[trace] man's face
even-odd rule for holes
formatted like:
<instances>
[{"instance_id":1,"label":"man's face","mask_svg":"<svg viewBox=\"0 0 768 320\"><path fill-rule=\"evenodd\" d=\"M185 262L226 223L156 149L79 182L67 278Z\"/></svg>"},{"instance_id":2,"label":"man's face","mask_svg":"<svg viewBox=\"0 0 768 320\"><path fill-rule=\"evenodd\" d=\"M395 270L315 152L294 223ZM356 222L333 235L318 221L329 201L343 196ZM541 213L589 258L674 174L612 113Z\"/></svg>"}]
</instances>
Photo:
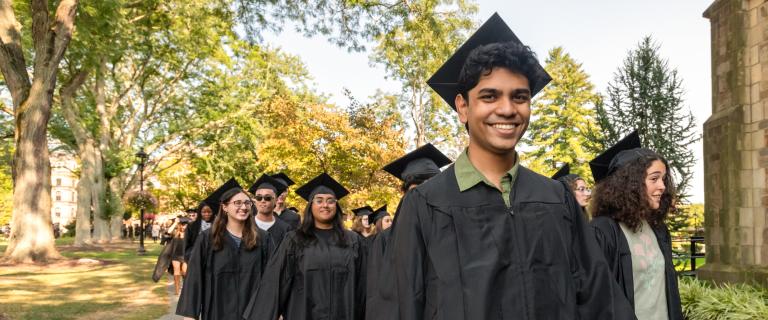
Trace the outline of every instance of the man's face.
<instances>
[{"instance_id":1,"label":"man's face","mask_svg":"<svg viewBox=\"0 0 768 320\"><path fill-rule=\"evenodd\" d=\"M277 200L274 191L270 189L259 189L255 191L254 198L258 215L259 214L270 215L273 213L275 206Z\"/></svg>"},{"instance_id":2,"label":"man's face","mask_svg":"<svg viewBox=\"0 0 768 320\"><path fill-rule=\"evenodd\" d=\"M514 152L516 144L520 141L529 123L530 115L531 92L528 79L523 75L504 68L494 68L490 74L481 76L477 85L468 92L468 100L464 99L461 95L457 95L455 102L461 123L467 123L469 127L470 142L476 144L480 150L499 155L507 155Z\"/></svg>"},{"instance_id":3,"label":"man's face","mask_svg":"<svg viewBox=\"0 0 768 320\"><path fill-rule=\"evenodd\" d=\"M194 221L195 219L196 221L197 213L195 212L189 212L188 215L189 218Z\"/></svg>"}]
</instances>

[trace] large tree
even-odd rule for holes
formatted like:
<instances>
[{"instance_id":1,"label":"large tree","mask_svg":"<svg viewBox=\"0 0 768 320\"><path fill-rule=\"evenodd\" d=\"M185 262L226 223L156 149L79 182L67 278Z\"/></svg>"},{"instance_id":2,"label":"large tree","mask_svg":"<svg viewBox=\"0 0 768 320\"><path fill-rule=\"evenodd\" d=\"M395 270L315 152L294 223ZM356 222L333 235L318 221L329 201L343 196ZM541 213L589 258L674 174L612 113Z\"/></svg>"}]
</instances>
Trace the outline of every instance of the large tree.
<instances>
[{"instance_id":1,"label":"large tree","mask_svg":"<svg viewBox=\"0 0 768 320\"><path fill-rule=\"evenodd\" d=\"M111 0L94 4L92 12L105 13L88 21L89 32L73 43L62 80L66 85L60 89L61 112L57 137L69 142L72 149L77 150L83 166L79 187L78 230L88 230L89 208L93 207L94 237L96 242L105 242L117 236L122 209L120 199L126 191L136 187L138 181L132 156L142 145L151 156L146 173L152 176L188 158L201 132L215 131L241 120L235 117L245 115L240 105L257 105L272 93L268 90L252 96L221 96L228 88L203 86L212 79L219 79L222 73L231 72L241 61L249 61L259 67L248 70L253 78L273 77L262 82L280 83L279 77L296 77L280 69L288 69L300 62L282 60L270 49L258 41L264 29L275 28L285 19L293 19L307 34L322 34L338 45L355 50L362 49L365 42L403 15L402 5L354 3L336 0L318 1L277 2L260 0L241 0L233 2L212 2L202 0L147 2ZM236 87L249 83L246 75L238 81L224 84ZM243 43L237 24L242 27L251 43ZM252 126L252 131L242 136L259 135L262 130ZM89 242L88 235L83 235L76 238L78 244ZM221 105L235 105L232 109L222 110ZM206 101L210 96L224 99ZM257 60L247 55L263 56Z\"/></svg>"},{"instance_id":2,"label":"large tree","mask_svg":"<svg viewBox=\"0 0 768 320\"><path fill-rule=\"evenodd\" d=\"M544 174L552 174L565 164L569 164L573 173L578 174L587 179L591 177L586 162L593 158L596 142L585 135L596 127L594 106L600 99L582 66L559 46L549 50L545 68L554 79L532 103L532 116L536 119L531 122L524 143L532 150L525 155L524 160L529 167Z\"/></svg>"},{"instance_id":3,"label":"large tree","mask_svg":"<svg viewBox=\"0 0 768 320\"><path fill-rule=\"evenodd\" d=\"M696 131L695 119L691 112L684 104L684 88L675 68L670 68L667 60L660 56L660 46L649 36L644 38L635 49L631 50L615 74L607 89L607 101L597 106L598 123L604 136L602 143L606 146L613 144L625 134L637 129L643 145L657 151L668 160L676 180L678 196L683 199L687 196L686 192L692 176L691 171L695 161L691 145L701 138Z\"/></svg>"},{"instance_id":4,"label":"large tree","mask_svg":"<svg viewBox=\"0 0 768 320\"><path fill-rule=\"evenodd\" d=\"M397 80L401 83L402 89L398 95L400 108L409 120L413 134L413 142L418 147L428 142L445 143L447 148L463 145L462 141L456 137L464 137L463 130L449 106L427 86L426 82L466 38L469 31L475 27L471 16L476 10L476 6L470 1L444 1L418 0L403 4L403 10L407 15L376 37L377 45L371 58L376 63L384 65L389 78Z\"/></svg>"},{"instance_id":5,"label":"large tree","mask_svg":"<svg viewBox=\"0 0 768 320\"><path fill-rule=\"evenodd\" d=\"M60 63L71 39L78 5L78 0L61 0L51 15L48 0L31 0L28 7L21 5L17 7L29 11L31 44L34 48L33 61L28 66L22 41L21 25L17 19L11 0L0 0L0 69L12 98L15 123L13 169L14 192L12 229L9 243L4 256L14 262L43 262L60 256L55 248L50 216L51 202L51 190L47 127ZM28 77L31 69L32 78Z\"/></svg>"}]
</instances>

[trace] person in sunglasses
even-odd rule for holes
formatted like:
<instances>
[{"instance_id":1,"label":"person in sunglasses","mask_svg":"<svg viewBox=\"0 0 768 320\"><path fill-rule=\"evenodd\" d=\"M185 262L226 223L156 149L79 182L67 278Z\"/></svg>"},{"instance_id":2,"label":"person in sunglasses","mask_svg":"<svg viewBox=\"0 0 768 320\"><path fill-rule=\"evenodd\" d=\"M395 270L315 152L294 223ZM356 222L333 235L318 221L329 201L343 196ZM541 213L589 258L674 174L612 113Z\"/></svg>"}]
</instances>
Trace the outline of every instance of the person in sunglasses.
<instances>
[{"instance_id":1,"label":"person in sunglasses","mask_svg":"<svg viewBox=\"0 0 768 320\"><path fill-rule=\"evenodd\" d=\"M363 319L365 307L365 262L366 256L362 238L358 234L342 228L342 209L337 201L349 193L342 185L328 175L323 173L295 191L308 202L301 226L295 231L288 234L267 267L266 272L270 276L264 278L243 315L244 319L265 320L275 320L281 318L286 320L333 319L358 320Z\"/></svg>"},{"instance_id":2,"label":"person in sunglasses","mask_svg":"<svg viewBox=\"0 0 768 320\"><path fill-rule=\"evenodd\" d=\"M219 213L214 221L213 226L199 235L190 257L188 272L175 313L189 319L233 319L240 320L247 304L257 288L265 268L268 255L263 239L267 236L257 228L252 213L252 201L248 194L238 186L227 190L221 195Z\"/></svg>"},{"instance_id":3,"label":"person in sunglasses","mask_svg":"<svg viewBox=\"0 0 768 320\"><path fill-rule=\"evenodd\" d=\"M255 220L257 227L263 231L267 232L267 237L265 241L269 254L273 254L277 249L287 233L289 231L293 229L289 224L278 218L274 214L277 198L277 196L284 192L287 186L268 175L264 174L247 190L254 195Z\"/></svg>"}]
</instances>

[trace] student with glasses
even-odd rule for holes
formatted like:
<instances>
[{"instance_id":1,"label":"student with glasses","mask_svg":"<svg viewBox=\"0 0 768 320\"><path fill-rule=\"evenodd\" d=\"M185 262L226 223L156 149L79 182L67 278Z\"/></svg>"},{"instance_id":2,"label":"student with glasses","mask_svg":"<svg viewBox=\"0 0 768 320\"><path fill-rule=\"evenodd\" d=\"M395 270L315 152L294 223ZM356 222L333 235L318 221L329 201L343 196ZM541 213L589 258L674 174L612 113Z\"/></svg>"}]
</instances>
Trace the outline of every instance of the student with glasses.
<instances>
[{"instance_id":1,"label":"student with glasses","mask_svg":"<svg viewBox=\"0 0 768 320\"><path fill-rule=\"evenodd\" d=\"M220 198L220 211L215 220L211 229L205 231L199 235L194 246L189 263L187 278L178 302L176 313L188 319L241 319L246 306L256 289L261 278L267 259L267 250L262 241L265 234L256 227L251 208L253 203L250 197L238 186L224 191Z\"/></svg>"},{"instance_id":2,"label":"student with glasses","mask_svg":"<svg viewBox=\"0 0 768 320\"><path fill-rule=\"evenodd\" d=\"M571 192L574 194L575 198L582 210L584 217L589 221L590 216L587 210L587 207L591 198L591 189L588 188L585 180L578 175L570 173L570 166L566 164L558 170L551 178L562 182L566 184Z\"/></svg>"},{"instance_id":3,"label":"student with glasses","mask_svg":"<svg viewBox=\"0 0 768 320\"><path fill-rule=\"evenodd\" d=\"M274 257L269 262L266 271L270 276L263 279L257 292L252 299L244 315L244 319L275 320L281 317L285 320L326 319L343 319L352 320L363 319L365 307L365 253L361 237L355 233L342 228L342 210L338 201L349 193L346 189L327 174L322 174L295 191L308 202L301 226L295 231L288 234Z\"/></svg>"},{"instance_id":4,"label":"student with glasses","mask_svg":"<svg viewBox=\"0 0 768 320\"><path fill-rule=\"evenodd\" d=\"M266 232L267 236L265 243L271 256L277 249L287 233L293 229L290 225L277 217L274 212L278 195L282 194L286 190L287 186L268 175L264 174L247 190L254 195L253 200L254 200L255 220L258 228Z\"/></svg>"}]
</instances>

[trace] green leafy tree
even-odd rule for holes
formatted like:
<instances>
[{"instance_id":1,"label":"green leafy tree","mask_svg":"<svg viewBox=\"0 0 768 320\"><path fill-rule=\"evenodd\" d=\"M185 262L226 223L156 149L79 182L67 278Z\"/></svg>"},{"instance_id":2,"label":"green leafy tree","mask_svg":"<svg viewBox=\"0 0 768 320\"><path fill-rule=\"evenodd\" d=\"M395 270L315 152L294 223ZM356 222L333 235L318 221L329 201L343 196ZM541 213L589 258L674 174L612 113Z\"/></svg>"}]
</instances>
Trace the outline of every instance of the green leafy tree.
<instances>
[{"instance_id":1,"label":"green leafy tree","mask_svg":"<svg viewBox=\"0 0 768 320\"><path fill-rule=\"evenodd\" d=\"M590 181L591 175L586 163L595 156L594 140L589 140L586 134L596 126L594 105L599 101L599 97L582 66L560 47L550 49L545 68L553 79L532 104L532 119L524 143L532 149L523 159L530 168L544 174L553 175L563 164L570 164L572 172Z\"/></svg>"},{"instance_id":2,"label":"green leafy tree","mask_svg":"<svg viewBox=\"0 0 768 320\"><path fill-rule=\"evenodd\" d=\"M676 181L679 201L683 201L687 196L687 190L690 185L695 158L690 146L701 138L695 130L696 126L694 116L684 105L684 90L682 80L678 77L677 70L669 67L668 63L659 53L660 48L649 35L639 43L637 48L631 50L609 84L606 103L597 105L598 124L604 135L602 142L604 146L612 145L625 134L637 129L644 145L658 152L668 160Z\"/></svg>"},{"instance_id":3,"label":"green leafy tree","mask_svg":"<svg viewBox=\"0 0 768 320\"><path fill-rule=\"evenodd\" d=\"M376 37L377 45L371 57L372 61L384 66L389 78L397 80L401 83L402 89L398 95L399 99L398 104L405 115L414 133L413 142L417 147L429 142L444 144L448 147L464 146L464 131L450 107L425 84L429 78L447 59L466 38L467 34L474 26L472 15L477 9L475 5L469 1L444 1L418 0L409 2L403 8L408 14Z\"/></svg>"}]
</instances>

